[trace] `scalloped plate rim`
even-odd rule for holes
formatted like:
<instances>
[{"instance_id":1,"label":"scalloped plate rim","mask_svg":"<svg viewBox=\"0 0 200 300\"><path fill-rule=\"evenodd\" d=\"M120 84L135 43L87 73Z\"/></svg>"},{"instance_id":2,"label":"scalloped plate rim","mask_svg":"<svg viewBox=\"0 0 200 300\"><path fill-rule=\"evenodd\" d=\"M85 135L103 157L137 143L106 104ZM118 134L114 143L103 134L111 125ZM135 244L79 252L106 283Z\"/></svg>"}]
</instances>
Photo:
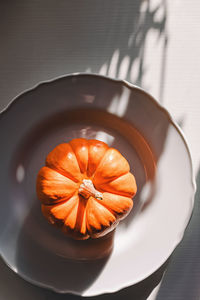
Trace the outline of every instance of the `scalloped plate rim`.
<instances>
[{"instance_id":1,"label":"scalloped plate rim","mask_svg":"<svg viewBox=\"0 0 200 300\"><path fill-rule=\"evenodd\" d=\"M103 79L112 81L126 86L131 89L135 89L140 91L146 95L158 109L164 112L167 117L169 121L174 127L179 134L182 139L187 150L188 158L190 163L191 177L191 184L193 192L191 195L191 208L187 216L185 221L185 225L182 230L174 244L170 250L169 248L169 255L157 264L157 266L140 278L134 281L128 282L127 281L126 285L123 284L117 288L104 290L105 291L98 291L94 294L87 293L87 290L81 294L81 293L70 290L60 290L51 285L49 285L33 279L18 272L14 267L9 264L0 252L0 256L3 260L6 265L20 277L34 285L37 286L48 289L61 294L68 293L75 295L86 297L98 296L104 294L117 292L123 288L127 288L142 281L151 275L163 265L167 260L179 244L183 237L192 215L194 204L194 198L196 190L196 184L194 172L193 168L192 157L188 143L186 137L184 133L180 127L166 108L161 104L150 94L142 88L127 81L122 79L114 78L96 73L81 72L77 72L73 73L70 73L55 77L45 81L41 81L33 86L32 88L28 88L23 91L11 100L8 104L0 113L0 122L3 114L9 113L9 109L15 104L17 104L23 94L23 97L26 93L30 93L37 89L43 85L47 85L59 80L79 76L89 76Z\"/></svg>"}]
</instances>

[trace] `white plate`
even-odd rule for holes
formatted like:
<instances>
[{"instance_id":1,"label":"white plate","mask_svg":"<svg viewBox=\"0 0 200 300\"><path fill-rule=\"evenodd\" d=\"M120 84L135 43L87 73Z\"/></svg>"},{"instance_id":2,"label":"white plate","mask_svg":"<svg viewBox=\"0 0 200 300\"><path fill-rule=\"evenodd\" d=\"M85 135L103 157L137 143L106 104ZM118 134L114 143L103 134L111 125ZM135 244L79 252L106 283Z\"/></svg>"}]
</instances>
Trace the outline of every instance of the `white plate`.
<instances>
[{"instance_id":1,"label":"white plate","mask_svg":"<svg viewBox=\"0 0 200 300\"><path fill-rule=\"evenodd\" d=\"M29 282L61 292L69 292L84 296L92 296L115 291L139 282L154 272L165 262L182 238L192 212L195 186L190 154L183 134L167 112L145 91L124 81L110 79L102 76L89 74L72 74L38 86L16 98L0 116L1 164L0 172L1 192L0 231L0 251L3 259L14 271ZM138 191L132 212L118 227L114 235L114 244L112 253L103 259L87 261L77 261L90 256L91 247L95 247L94 242L73 242L47 223L40 213L40 205L35 192L35 181L38 171L43 164L47 153L57 144L80 136L90 138L96 138L104 141L116 148L128 159L138 184Z\"/></svg>"}]
</instances>

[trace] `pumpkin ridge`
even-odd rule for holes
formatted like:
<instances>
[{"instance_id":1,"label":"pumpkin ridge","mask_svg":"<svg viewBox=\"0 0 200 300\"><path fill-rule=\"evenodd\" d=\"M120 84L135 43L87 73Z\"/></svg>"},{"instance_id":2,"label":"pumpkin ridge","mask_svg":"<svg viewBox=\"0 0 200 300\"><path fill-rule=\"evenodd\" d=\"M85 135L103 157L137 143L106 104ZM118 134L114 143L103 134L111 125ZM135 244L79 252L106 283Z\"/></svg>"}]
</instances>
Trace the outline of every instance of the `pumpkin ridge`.
<instances>
[{"instance_id":1,"label":"pumpkin ridge","mask_svg":"<svg viewBox=\"0 0 200 300\"><path fill-rule=\"evenodd\" d=\"M77 164L79 168L79 171L82 175L81 171L77 157L70 143L67 144L70 146L70 147L72 151L73 152L77 162ZM81 182L79 180L76 182Z\"/></svg>"},{"instance_id":2,"label":"pumpkin ridge","mask_svg":"<svg viewBox=\"0 0 200 300\"><path fill-rule=\"evenodd\" d=\"M120 177L125 175L129 173L129 171L126 171L126 172L122 174L119 176L114 176L113 178L109 179L106 181L104 181L104 184L108 184ZM98 187L96 188L102 191L100 192L106 192L98 186L102 185L101 184L97 184L93 183L95 188Z\"/></svg>"},{"instance_id":3,"label":"pumpkin ridge","mask_svg":"<svg viewBox=\"0 0 200 300\"><path fill-rule=\"evenodd\" d=\"M99 229L95 228L89 224L88 221L88 219L86 224L88 232L91 236L90 230L91 228L97 232L95 233L102 231L103 229L103 231L111 226L112 226L113 223L116 222L117 219L115 215L108 209L98 201L97 202L99 204L104 207L104 209L108 210L111 213L115 220L112 222L108 220L107 219L105 216L100 213L99 214L97 209L93 210L93 214L95 217L95 218L98 222L100 226L100 228ZM105 221L109 223L108 225L105 225L101 223L101 219L100 221L99 218L100 214L101 216ZM95 199L96 200L94 197L89 197L92 198L92 201L96 202ZM87 215L87 211L86 209L86 213ZM88 228L88 223L89 225L89 226Z\"/></svg>"},{"instance_id":4,"label":"pumpkin ridge","mask_svg":"<svg viewBox=\"0 0 200 300\"><path fill-rule=\"evenodd\" d=\"M107 177L102 177L102 179L100 175L101 181L103 178L103 182L106 183L116 179L123 175L124 175L129 172L130 172L130 166L128 162L122 154L116 149L112 147L109 147L106 152L94 173L94 181L98 180L97 181L97 182L99 181L98 176L99 168L101 172L101 168L103 167L103 171L105 167L106 166L102 166L102 162L102 161L107 153L107 151L114 151L114 155L116 154L120 155L119 156L120 161L122 158L122 163L126 162L128 169L129 170L121 170L120 174ZM107 163L105 164L108 164L108 160ZM119 168L119 166L116 167Z\"/></svg>"},{"instance_id":5,"label":"pumpkin ridge","mask_svg":"<svg viewBox=\"0 0 200 300\"><path fill-rule=\"evenodd\" d=\"M91 181L94 177L96 172L100 166L102 162L102 161L105 156L107 152L110 148L106 149L106 150L104 154L99 162L99 163L95 171L91 177ZM89 156L88 158L88 166L90 162L89 160ZM88 168L87 171L88 173Z\"/></svg>"},{"instance_id":6,"label":"pumpkin ridge","mask_svg":"<svg viewBox=\"0 0 200 300\"><path fill-rule=\"evenodd\" d=\"M78 183L76 183L70 179L64 176L58 172L53 169L46 166L45 166L40 169L36 182L36 191L37 195L42 203L47 205L50 204L57 204L64 201L63 199L67 198L71 198L75 193L77 191ZM62 187L65 186L64 188Z\"/></svg>"},{"instance_id":7,"label":"pumpkin ridge","mask_svg":"<svg viewBox=\"0 0 200 300\"><path fill-rule=\"evenodd\" d=\"M87 203L84 198L80 195L78 195L79 199L78 207L77 211L75 227L73 228L76 230L80 230L80 232L83 225L84 220L86 223L86 219L84 217L85 212L86 214L86 209ZM85 233L83 233L83 235L87 234L87 227L85 223L86 231L85 229Z\"/></svg>"},{"instance_id":8,"label":"pumpkin ridge","mask_svg":"<svg viewBox=\"0 0 200 300\"><path fill-rule=\"evenodd\" d=\"M108 184L120 177L125 175L129 173L130 172L127 172L120 174L120 176L114 176L110 179L109 179L106 181L104 181L104 184ZM97 187L98 185L99 184L96 185ZM95 186L95 184L93 185Z\"/></svg>"},{"instance_id":9,"label":"pumpkin ridge","mask_svg":"<svg viewBox=\"0 0 200 300\"><path fill-rule=\"evenodd\" d=\"M68 177L65 173L64 175L64 172L61 171L56 169L57 168L52 168L54 167L50 166L46 163L45 162L45 166L49 168L50 169L51 169L61 175L71 180L75 183L77 183L81 181L74 179L76 178L71 177L69 173Z\"/></svg>"},{"instance_id":10,"label":"pumpkin ridge","mask_svg":"<svg viewBox=\"0 0 200 300\"><path fill-rule=\"evenodd\" d=\"M61 203L59 203L55 205L42 205L42 212L45 217L46 215L47 220L52 224L56 225L57 227L62 228L64 224L66 216L62 217L59 212L60 212L60 207L61 207L67 203L69 201L66 201L60 204ZM72 196L70 199L67 200L72 200L72 209L74 209L74 200ZM66 213L66 209L64 209L64 214ZM63 209L62 210L63 212Z\"/></svg>"},{"instance_id":11,"label":"pumpkin ridge","mask_svg":"<svg viewBox=\"0 0 200 300\"><path fill-rule=\"evenodd\" d=\"M128 193L124 192L124 193L119 191L113 192L115 191L110 192L112 191L107 191L103 189L100 189L99 187L99 191L103 192L101 193L106 193L104 192L116 195L123 196L129 198L130 198L134 197L134 195L131 197L130 194L131 193Z\"/></svg>"},{"instance_id":12,"label":"pumpkin ridge","mask_svg":"<svg viewBox=\"0 0 200 300\"><path fill-rule=\"evenodd\" d=\"M71 213L73 209L74 209L77 204L77 201L73 201L73 204L71 208L68 212L68 213L64 219L63 226L64 228L65 224L65 223L67 219ZM71 196L68 200L72 198Z\"/></svg>"},{"instance_id":13,"label":"pumpkin ridge","mask_svg":"<svg viewBox=\"0 0 200 300\"><path fill-rule=\"evenodd\" d=\"M102 185L100 184L98 184L93 186L96 188L97 186L97 188L101 193L108 192L115 195L118 195L130 198L133 198L136 193L137 192L137 188L135 192L135 193L130 193L117 190L116 191L115 193L114 188L112 191L106 190L100 186ZM124 172L126 173L119 175L121 176L116 176L110 180L103 183L105 185L109 184L116 180L117 179L130 173L132 176L132 173L130 172Z\"/></svg>"},{"instance_id":14,"label":"pumpkin ridge","mask_svg":"<svg viewBox=\"0 0 200 300\"><path fill-rule=\"evenodd\" d=\"M118 211L115 212L114 210L104 203L100 202L98 199L94 199L97 201L103 206L107 208L116 218L116 221L121 221L119 220L123 219L124 214L125 216L129 213L132 208L133 207L134 203L132 199L133 198L127 197L125 197L132 201L132 206L131 206L127 209L122 211L121 213ZM105 200L108 200L109 202L109 197L107 197L103 196L104 201ZM109 192L109 194L113 194L111 193ZM113 195L117 195L119 194L115 194Z\"/></svg>"},{"instance_id":15,"label":"pumpkin ridge","mask_svg":"<svg viewBox=\"0 0 200 300\"><path fill-rule=\"evenodd\" d=\"M52 169L53 170L62 175L65 177L70 179L76 183L80 182L81 181L77 179L71 175L67 171L63 171L63 173L61 170L55 169L57 168L51 165L49 165L47 160L48 156L47 155L45 162L45 166ZM74 152L74 151L71 146L70 143L64 143L62 144L67 144L70 148L74 155L77 163L77 165L79 169L79 173L82 174L80 168L76 155Z\"/></svg>"},{"instance_id":16,"label":"pumpkin ridge","mask_svg":"<svg viewBox=\"0 0 200 300\"><path fill-rule=\"evenodd\" d=\"M95 227L89 224L88 219L88 209L89 211L88 206L90 203L90 201L93 201L93 197L90 196L87 202L86 211L86 218L87 216L86 221L86 231L91 237L91 231L95 231L94 230L97 232L101 230L101 228L97 228L97 226L95 226ZM96 221L96 216L97 215L93 214L95 218Z\"/></svg>"},{"instance_id":17,"label":"pumpkin ridge","mask_svg":"<svg viewBox=\"0 0 200 300\"><path fill-rule=\"evenodd\" d=\"M45 206L52 206L57 207L59 205L63 204L68 201L72 198L76 192L74 192L74 194L72 194L69 198L65 197L64 197L62 201L61 199L58 203L54 203L42 204Z\"/></svg>"},{"instance_id":18,"label":"pumpkin ridge","mask_svg":"<svg viewBox=\"0 0 200 300\"><path fill-rule=\"evenodd\" d=\"M101 202L103 201L96 198L95 199L96 201L105 208L113 214L116 219L118 219L116 217L117 213L113 212L115 211L110 208L104 203ZM105 197L104 198L105 200Z\"/></svg>"},{"instance_id":19,"label":"pumpkin ridge","mask_svg":"<svg viewBox=\"0 0 200 300\"><path fill-rule=\"evenodd\" d=\"M81 171L81 168L79 160L76 154L72 145L71 146L71 142L74 140L71 141L68 143L72 150L76 158L80 171L81 174L83 174L85 173ZM85 140L85 141L87 144L87 154L88 152L87 159L87 168L85 172L87 175L87 171L89 162L89 156L88 145L88 141L84 138L79 138L84 140Z\"/></svg>"}]
</instances>

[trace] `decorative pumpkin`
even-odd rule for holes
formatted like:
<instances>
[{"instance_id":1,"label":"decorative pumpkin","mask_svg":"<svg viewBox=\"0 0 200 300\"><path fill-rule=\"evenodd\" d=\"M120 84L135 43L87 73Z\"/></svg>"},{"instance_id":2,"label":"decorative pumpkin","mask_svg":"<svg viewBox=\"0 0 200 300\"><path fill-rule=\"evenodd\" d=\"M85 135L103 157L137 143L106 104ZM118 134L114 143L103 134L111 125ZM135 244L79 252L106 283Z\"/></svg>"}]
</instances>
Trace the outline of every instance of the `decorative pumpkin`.
<instances>
[{"instance_id":1,"label":"decorative pumpkin","mask_svg":"<svg viewBox=\"0 0 200 300\"><path fill-rule=\"evenodd\" d=\"M49 153L46 159L46 165L40 169L37 179L37 194L42 204L42 213L47 218L50 223L58 226L68 235L76 239L98 238L106 234L115 228L121 219L123 219L130 211L133 205L132 197L135 195L137 188L134 176L129 172L130 168L128 162L117 150L98 140L87 140L83 138L74 139L68 143L64 143L57 146Z\"/></svg>"}]
</instances>

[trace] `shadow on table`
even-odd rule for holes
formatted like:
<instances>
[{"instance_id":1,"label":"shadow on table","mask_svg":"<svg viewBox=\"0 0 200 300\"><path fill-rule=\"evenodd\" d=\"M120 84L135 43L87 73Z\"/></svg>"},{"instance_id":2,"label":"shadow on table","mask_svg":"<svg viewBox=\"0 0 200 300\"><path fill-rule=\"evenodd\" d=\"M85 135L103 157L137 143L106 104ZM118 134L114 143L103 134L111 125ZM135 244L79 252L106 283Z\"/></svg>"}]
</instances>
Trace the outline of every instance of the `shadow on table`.
<instances>
[{"instance_id":1,"label":"shadow on table","mask_svg":"<svg viewBox=\"0 0 200 300\"><path fill-rule=\"evenodd\" d=\"M0 7L0 16L1 22L0 33L2 37L1 58L1 69L5 71L6 76L2 76L1 99L10 99L21 91L42 81L73 72L87 71L126 79L140 86L143 85L143 78L148 68L145 59L148 35L153 32L157 39L157 44L162 41L162 48L160 78L158 85L160 89L160 101L162 97L165 75L166 54L168 37L166 31L167 5L165 0L157 0L157 5L150 0L122 0L82 1L41 1L35 1L29 2L23 1L1 2ZM12 89L7 88L8 81Z\"/></svg>"},{"instance_id":2,"label":"shadow on table","mask_svg":"<svg viewBox=\"0 0 200 300\"><path fill-rule=\"evenodd\" d=\"M195 197L194 210L189 224L186 230L184 237L182 241L173 254L158 295L157 300L186 299L195 300L200 299L200 290L199 286L200 270L200 208L200 171L199 169L196 180L197 184L197 189Z\"/></svg>"},{"instance_id":3,"label":"shadow on table","mask_svg":"<svg viewBox=\"0 0 200 300\"><path fill-rule=\"evenodd\" d=\"M29 283L20 278L17 274L10 270L10 269L4 262L0 257L0 297L2 300L6 299L11 300L23 300L27 299L32 300L38 299L39 300L44 300L44 296L40 297L44 292L44 290Z\"/></svg>"}]
</instances>

